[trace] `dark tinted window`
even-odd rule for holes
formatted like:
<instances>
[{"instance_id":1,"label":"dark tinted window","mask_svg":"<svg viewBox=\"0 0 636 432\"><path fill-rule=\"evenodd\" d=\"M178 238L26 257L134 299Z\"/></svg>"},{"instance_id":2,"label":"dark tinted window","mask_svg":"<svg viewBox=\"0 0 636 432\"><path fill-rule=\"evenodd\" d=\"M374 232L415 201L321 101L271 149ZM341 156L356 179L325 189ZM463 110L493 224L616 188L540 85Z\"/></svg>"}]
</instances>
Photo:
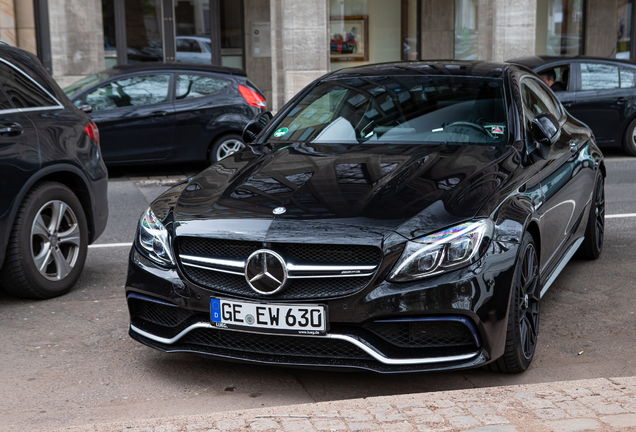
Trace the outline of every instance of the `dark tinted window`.
<instances>
[{"instance_id":1,"label":"dark tinted window","mask_svg":"<svg viewBox=\"0 0 636 432\"><path fill-rule=\"evenodd\" d=\"M9 98L16 108L29 108L56 106L59 104L39 86L34 81L12 67L0 61L0 83L3 87Z\"/></svg>"},{"instance_id":2,"label":"dark tinted window","mask_svg":"<svg viewBox=\"0 0 636 432\"><path fill-rule=\"evenodd\" d=\"M122 107L147 105L163 102L167 100L170 79L170 75L140 75L126 78L111 82L88 94L85 101L96 111L104 110Z\"/></svg>"},{"instance_id":3,"label":"dark tinted window","mask_svg":"<svg viewBox=\"0 0 636 432\"><path fill-rule=\"evenodd\" d=\"M506 124L506 113L503 97L503 81L499 79L455 76L383 76L379 77L349 78L327 80L313 88L308 94L298 101L268 139L274 141L300 141L330 143L368 142L373 143L430 143L503 145L507 143Z\"/></svg>"},{"instance_id":4,"label":"dark tinted window","mask_svg":"<svg viewBox=\"0 0 636 432\"><path fill-rule=\"evenodd\" d=\"M194 98L206 96L216 93L224 89L230 85L229 81L217 77L198 75L179 75L177 87L176 99L179 100Z\"/></svg>"},{"instance_id":5,"label":"dark tinted window","mask_svg":"<svg viewBox=\"0 0 636 432\"><path fill-rule=\"evenodd\" d=\"M632 88L636 87L636 69L632 68L628 68L620 67L620 88Z\"/></svg>"},{"instance_id":6,"label":"dark tinted window","mask_svg":"<svg viewBox=\"0 0 636 432\"><path fill-rule=\"evenodd\" d=\"M530 124L533 118L542 113L548 113L553 114L558 120L561 116L560 106L550 93L543 87L539 81L533 78L526 78L521 83L521 91L527 132L530 130Z\"/></svg>"},{"instance_id":7,"label":"dark tinted window","mask_svg":"<svg viewBox=\"0 0 636 432\"><path fill-rule=\"evenodd\" d=\"M596 63L581 63L581 86L582 90L614 89L619 87L619 76L618 67L612 65Z\"/></svg>"}]
</instances>

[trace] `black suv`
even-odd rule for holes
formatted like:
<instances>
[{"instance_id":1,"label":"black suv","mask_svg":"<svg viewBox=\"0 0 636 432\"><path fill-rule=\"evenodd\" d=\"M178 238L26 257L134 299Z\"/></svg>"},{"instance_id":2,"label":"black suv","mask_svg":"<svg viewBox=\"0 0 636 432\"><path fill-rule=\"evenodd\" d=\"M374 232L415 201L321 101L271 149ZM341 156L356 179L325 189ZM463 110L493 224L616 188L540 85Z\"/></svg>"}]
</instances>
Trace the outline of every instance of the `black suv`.
<instances>
[{"instance_id":1,"label":"black suv","mask_svg":"<svg viewBox=\"0 0 636 432\"><path fill-rule=\"evenodd\" d=\"M89 117L73 105L34 55L16 48L0 45L0 286L7 292L21 297L36 298L50 298L68 292L79 277L85 262L88 244L96 240L106 226L108 214L107 195L107 171L100 153L98 129Z\"/></svg>"}]
</instances>

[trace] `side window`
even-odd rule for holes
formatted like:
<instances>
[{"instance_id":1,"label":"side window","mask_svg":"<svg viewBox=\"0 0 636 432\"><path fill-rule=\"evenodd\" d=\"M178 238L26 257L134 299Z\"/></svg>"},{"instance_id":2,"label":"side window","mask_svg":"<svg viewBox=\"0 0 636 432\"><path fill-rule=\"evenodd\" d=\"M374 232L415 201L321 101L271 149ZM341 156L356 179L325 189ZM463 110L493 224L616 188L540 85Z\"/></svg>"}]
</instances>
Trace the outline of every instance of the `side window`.
<instances>
[{"instance_id":1,"label":"side window","mask_svg":"<svg viewBox=\"0 0 636 432\"><path fill-rule=\"evenodd\" d=\"M588 90L611 89L619 88L619 74L618 67L612 65L596 63L581 63L581 88L583 91Z\"/></svg>"},{"instance_id":2,"label":"side window","mask_svg":"<svg viewBox=\"0 0 636 432\"><path fill-rule=\"evenodd\" d=\"M58 102L31 79L7 64L0 62L0 81L10 100L16 108L32 108L58 106Z\"/></svg>"},{"instance_id":3,"label":"side window","mask_svg":"<svg viewBox=\"0 0 636 432\"><path fill-rule=\"evenodd\" d=\"M98 111L123 107L150 105L166 101L168 98L168 92L170 79L170 75L141 75L122 79L111 82L93 91L86 96L86 102L93 107L93 110Z\"/></svg>"},{"instance_id":4,"label":"side window","mask_svg":"<svg viewBox=\"0 0 636 432\"><path fill-rule=\"evenodd\" d=\"M561 116L560 105L554 100L551 94L544 89L538 81L532 78L525 78L521 84L521 92L524 108L524 115L526 118L526 122L530 122L536 115L543 113L552 113L558 120Z\"/></svg>"},{"instance_id":5,"label":"side window","mask_svg":"<svg viewBox=\"0 0 636 432\"><path fill-rule=\"evenodd\" d=\"M198 52L196 53L202 52L200 47L197 41L192 39L177 39L176 43L176 47L178 52Z\"/></svg>"},{"instance_id":6,"label":"side window","mask_svg":"<svg viewBox=\"0 0 636 432\"><path fill-rule=\"evenodd\" d=\"M198 75L185 75L179 74L178 79L176 98L177 100L181 100L208 96L221 91L230 85L229 81L217 77Z\"/></svg>"},{"instance_id":7,"label":"side window","mask_svg":"<svg viewBox=\"0 0 636 432\"><path fill-rule=\"evenodd\" d=\"M636 87L636 69L631 68L627 68L621 67L620 70L620 88L632 88Z\"/></svg>"}]
</instances>

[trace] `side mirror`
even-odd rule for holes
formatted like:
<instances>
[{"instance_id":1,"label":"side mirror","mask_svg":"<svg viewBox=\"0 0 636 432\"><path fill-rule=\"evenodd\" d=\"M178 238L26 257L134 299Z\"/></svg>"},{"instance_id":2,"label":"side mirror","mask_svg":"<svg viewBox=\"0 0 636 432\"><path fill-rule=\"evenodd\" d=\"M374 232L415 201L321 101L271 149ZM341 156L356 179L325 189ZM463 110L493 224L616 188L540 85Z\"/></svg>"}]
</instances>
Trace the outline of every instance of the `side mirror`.
<instances>
[{"instance_id":1,"label":"side mirror","mask_svg":"<svg viewBox=\"0 0 636 432\"><path fill-rule=\"evenodd\" d=\"M254 141L254 140L267 125L273 117L272 113L268 111L261 114L257 117L250 121L245 127L242 134L242 138L245 143L249 143Z\"/></svg>"},{"instance_id":2,"label":"side mirror","mask_svg":"<svg viewBox=\"0 0 636 432\"><path fill-rule=\"evenodd\" d=\"M92 106L88 104L82 104L78 106L78 110L79 109L86 113L91 113L93 110Z\"/></svg>"},{"instance_id":3,"label":"side mirror","mask_svg":"<svg viewBox=\"0 0 636 432\"><path fill-rule=\"evenodd\" d=\"M541 145L549 147L556 143L560 137L561 133L561 130L558 119L552 114L548 113L542 113L533 118L531 122L531 135L534 141Z\"/></svg>"}]
</instances>

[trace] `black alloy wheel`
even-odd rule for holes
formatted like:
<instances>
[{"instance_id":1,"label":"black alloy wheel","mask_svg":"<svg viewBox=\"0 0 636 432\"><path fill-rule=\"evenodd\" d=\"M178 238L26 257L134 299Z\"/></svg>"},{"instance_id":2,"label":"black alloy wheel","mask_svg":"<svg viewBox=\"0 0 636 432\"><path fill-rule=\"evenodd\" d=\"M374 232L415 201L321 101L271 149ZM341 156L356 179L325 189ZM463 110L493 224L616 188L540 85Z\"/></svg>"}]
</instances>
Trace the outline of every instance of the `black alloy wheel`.
<instances>
[{"instance_id":1,"label":"black alloy wheel","mask_svg":"<svg viewBox=\"0 0 636 432\"><path fill-rule=\"evenodd\" d=\"M535 244L533 238L529 233L525 233L520 249L520 254L517 262L511 296L505 350L503 356L489 365L489 369L496 372L517 373L525 371L529 366L533 358L537 344L540 316L540 295L541 287L539 281L539 262Z\"/></svg>"},{"instance_id":2,"label":"black alloy wheel","mask_svg":"<svg viewBox=\"0 0 636 432\"><path fill-rule=\"evenodd\" d=\"M598 173L594 193L585 233L585 238L577 253L577 257L590 260L596 259L601 255L604 239L605 217L605 206L604 183L604 179L601 173Z\"/></svg>"}]
</instances>

